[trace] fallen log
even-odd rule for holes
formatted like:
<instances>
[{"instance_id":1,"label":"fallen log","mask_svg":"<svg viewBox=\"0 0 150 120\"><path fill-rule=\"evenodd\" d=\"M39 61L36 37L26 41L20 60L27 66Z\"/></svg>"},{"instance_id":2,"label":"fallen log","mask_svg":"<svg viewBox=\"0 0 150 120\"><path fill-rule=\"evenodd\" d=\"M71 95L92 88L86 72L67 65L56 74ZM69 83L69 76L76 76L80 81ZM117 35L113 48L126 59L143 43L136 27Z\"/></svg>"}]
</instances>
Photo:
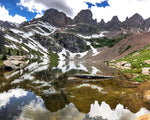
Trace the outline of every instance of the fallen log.
<instances>
[{"instance_id":1,"label":"fallen log","mask_svg":"<svg viewBox=\"0 0 150 120\"><path fill-rule=\"evenodd\" d=\"M87 74L86 74L75 74L72 76L80 78L93 79L113 79L115 77L113 76L97 75Z\"/></svg>"}]
</instances>

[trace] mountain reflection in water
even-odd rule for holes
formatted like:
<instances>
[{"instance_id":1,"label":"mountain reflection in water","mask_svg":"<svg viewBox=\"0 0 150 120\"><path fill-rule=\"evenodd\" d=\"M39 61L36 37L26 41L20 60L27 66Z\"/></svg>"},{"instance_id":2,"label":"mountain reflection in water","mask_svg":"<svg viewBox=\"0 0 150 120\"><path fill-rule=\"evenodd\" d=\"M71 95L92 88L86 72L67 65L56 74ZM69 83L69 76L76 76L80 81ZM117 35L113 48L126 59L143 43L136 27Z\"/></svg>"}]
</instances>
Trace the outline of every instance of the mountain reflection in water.
<instances>
[{"instance_id":1,"label":"mountain reflection in water","mask_svg":"<svg viewBox=\"0 0 150 120\"><path fill-rule=\"evenodd\" d=\"M116 70L112 68L108 67L103 64L96 64L98 63L89 64L80 62L68 61L61 61L57 67L51 66L47 64L41 64L36 62L30 64L25 68L21 70L12 72L0 72L0 120L24 120L28 119L35 120L57 120L55 119L64 120L92 120L93 117L96 120L106 120L104 119L113 120L133 120L137 117L143 114L150 113L149 101L143 100L143 92L149 88L144 86L141 88L139 86L127 81L127 78L123 74ZM115 76L115 80L97 80L89 81L85 79L83 80L72 78L72 75L76 73L104 74L107 75Z\"/></svg>"}]
</instances>

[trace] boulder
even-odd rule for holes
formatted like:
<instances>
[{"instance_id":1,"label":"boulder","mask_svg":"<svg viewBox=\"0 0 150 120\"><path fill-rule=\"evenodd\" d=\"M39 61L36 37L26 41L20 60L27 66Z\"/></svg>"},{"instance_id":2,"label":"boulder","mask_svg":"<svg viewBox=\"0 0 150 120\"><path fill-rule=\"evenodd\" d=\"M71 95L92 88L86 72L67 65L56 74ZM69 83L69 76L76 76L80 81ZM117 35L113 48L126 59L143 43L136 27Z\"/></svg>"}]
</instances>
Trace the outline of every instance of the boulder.
<instances>
[{"instance_id":1,"label":"boulder","mask_svg":"<svg viewBox=\"0 0 150 120\"><path fill-rule=\"evenodd\" d=\"M143 61L145 62L143 63L150 64L150 60L145 60L147 61Z\"/></svg>"},{"instance_id":2,"label":"boulder","mask_svg":"<svg viewBox=\"0 0 150 120\"><path fill-rule=\"evenodd\" d=\"M149 72L150 68L148 67L146 68L142 68L142 74L147 75L149 75L150 71Z\"/></svg>"},{"instance_id":3,"label":"boulder","mask_svg":"<svg viewBox=\"0 0 150 120\"><path fill-rule=\"evenodd\" d=\"M123 69L131 69L131 63L129 63L126 61L121 61L115 64L117 65L114 65L118 68Z\"/></svg>"}]
</instances>

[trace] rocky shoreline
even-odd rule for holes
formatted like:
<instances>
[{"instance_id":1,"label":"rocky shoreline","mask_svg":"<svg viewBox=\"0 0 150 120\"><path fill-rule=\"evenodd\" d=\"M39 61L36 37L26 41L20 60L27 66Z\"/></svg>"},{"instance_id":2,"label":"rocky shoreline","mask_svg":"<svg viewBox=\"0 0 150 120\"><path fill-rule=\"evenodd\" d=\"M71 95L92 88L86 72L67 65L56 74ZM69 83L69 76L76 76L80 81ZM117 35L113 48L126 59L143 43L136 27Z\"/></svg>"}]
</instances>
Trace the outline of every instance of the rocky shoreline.
<instances>
[{"instance_id":1,"label":"rocky shoreline","mask_svg":"<svg viewBox=\"0 0 150 120\"><path fill-rule=\"evenodd\" d=\"M27 56L9 56L8 59L3 62L3 64L2 69L9 70L17 70L22 68L28 64L25 62L27 58Z\"/></svg>"}]
</instances>

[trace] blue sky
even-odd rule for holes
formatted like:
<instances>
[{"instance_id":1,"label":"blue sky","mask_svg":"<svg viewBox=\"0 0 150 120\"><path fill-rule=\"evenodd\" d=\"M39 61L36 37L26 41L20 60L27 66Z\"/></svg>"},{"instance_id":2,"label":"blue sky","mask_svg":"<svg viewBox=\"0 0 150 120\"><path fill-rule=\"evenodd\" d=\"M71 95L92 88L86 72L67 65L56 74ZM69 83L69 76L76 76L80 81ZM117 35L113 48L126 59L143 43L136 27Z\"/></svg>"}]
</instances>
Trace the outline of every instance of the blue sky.
<instances>
[{"instance_id":1,"label":"blue sky","mask_svg":"<svg viewBox=\"0 0 150 120\"><path fill-rule=\"evenodd\" d=\"M91 9L93 7L104 7L102 8L109 7L110 6L108 2L108 0L104 0L104 1L94 3L90 2L84 2L88 5L88 9Z\"/></svg>"},{"instance_id":2,"label":"blue sky","mask_svg":"<svg viewBox=\"0 0 150 120\"><path fill-rule=\"evenodd\" d=\"M0 20L13 22L20 23L24 21L28 21L34 18L41 17L44 13L45 10L51 8L55 8L67 14L67 16L71 17L72 18L83 9L89 9L91 10L93 14L93 18L98 20L99 22L102 18L106 21L104 22L110 21L113 16L117 15L122 22L127 16L130 17L134 14L137 13L141 14L145 19L149 17L150 17L150 15L148 11L150 11L150 6L149 8L150 2L150 0L0 0Z\"/></svg>"},{"instance_id":3,"label":"blue sky","mask_svg":"<svg viewBox=\"0 0 150 120\"><path fill-rule=\"evenodd\" d=\"M29 10L25 7L17 5L17 3L20 3L20 0L1 0L0 2L1 6L5 6L5 8L9 11L9 15L14 16L17 14L21 16L25 16L27 20L29 20L33 19L36 15L38 13L35 13L28 11Z\"/></svg>"}]
</instances>

